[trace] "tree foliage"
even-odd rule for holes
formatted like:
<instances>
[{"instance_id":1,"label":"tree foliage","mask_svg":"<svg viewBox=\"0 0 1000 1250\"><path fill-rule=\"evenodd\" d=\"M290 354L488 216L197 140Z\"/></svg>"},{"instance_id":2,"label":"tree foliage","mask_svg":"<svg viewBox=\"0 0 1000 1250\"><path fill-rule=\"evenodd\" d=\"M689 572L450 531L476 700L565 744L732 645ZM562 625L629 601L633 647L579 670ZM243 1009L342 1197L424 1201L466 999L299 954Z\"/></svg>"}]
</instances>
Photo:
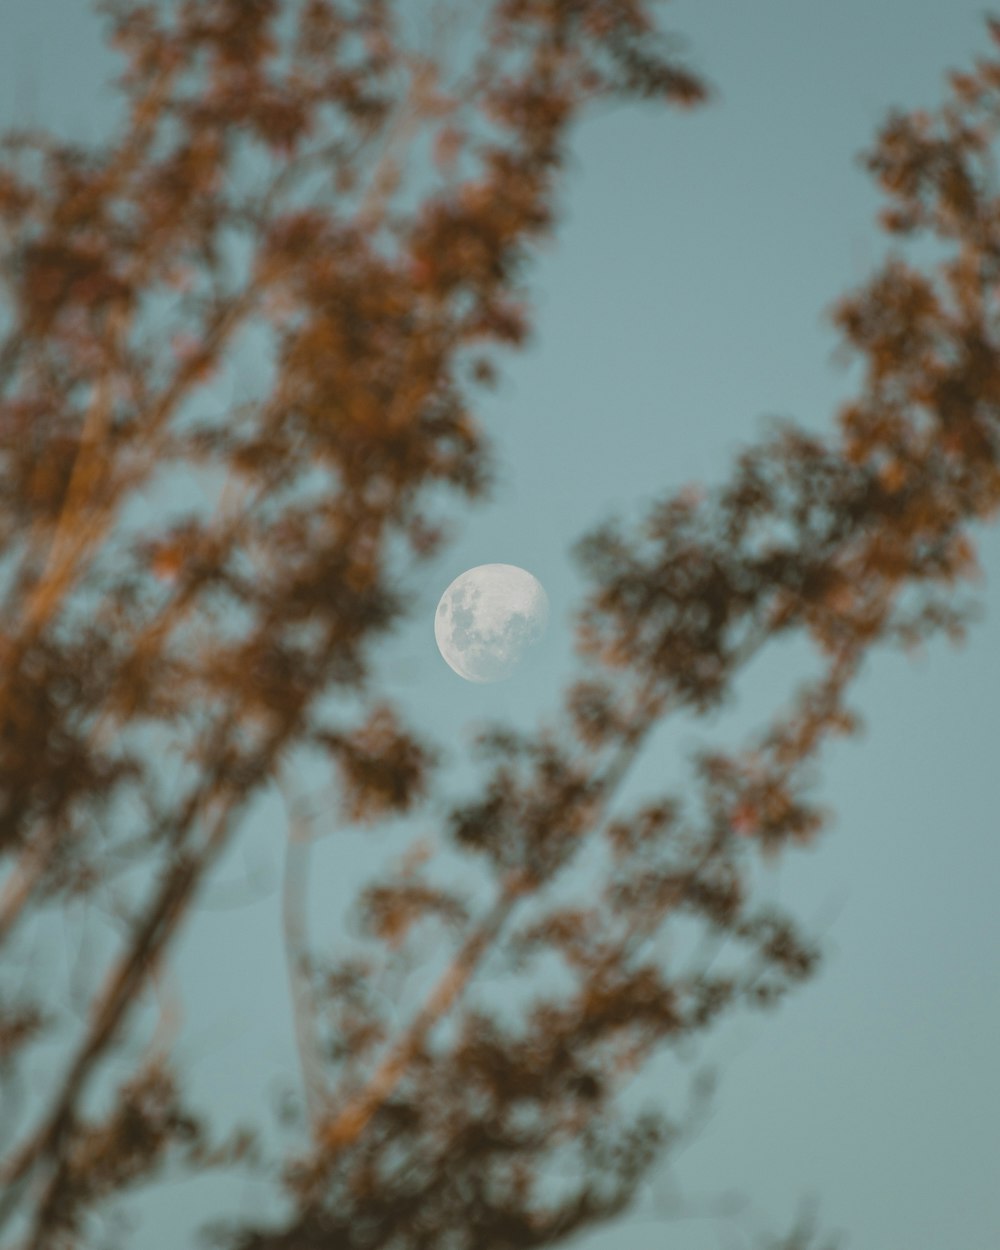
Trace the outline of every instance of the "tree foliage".
<instances>
[{"instance_id":1,"label":"tree foliage","mask_svg":"<svg viewBox=\"0 0 1000 1250\"><path fill-rule=\"evenodd\" d=\"M419 809L433 783L436 756L377 685L372 656L406 611L420 564L438 552L456 508L489 489L489 442L475 415L475 394L497 378L497 349L522 346L530 335L529 261L557 224L559 180L573 123L602 100L639 100L691 107L707 96L645 0L491 0L453 59L442 42L454 16L434 10L432 51L417 51L389 0L183 0L106 6L111 38L123 57L121 129L105 147L85 148L36 132L7 135L0 174L6 325L0 349L0 535L3 551L0 693L0 1081L0 1244L68 1248L89 1244L95 1212L166 1170L262 1163L253 1136L219 1139L206 1108L190 1107L165 1020L132 1068L120 1055L198 893L263 791L284 784L305 752L324 752L338 779L343 822L372 824ZM771 1005L816 968L817 950L789 916L758 904L748 883L752 857L815 839L827 816L809 794L823 743L858 726L845 695L876 644L910 646L942 629L959 638L973 608L956 591L977 569L970 528L1000 506L1000 356L996 347L1000 212L990 159L1000 117L1000 59L955 76L939 113L891 116L866 162L888 199L883 221L895 244L881 270L835 308L836 324L864 374L828 438L777 422L714 489L665 497L635 526L605 525L577 551L592 587L578 614L579 673L557 718L534 734L485 734L483 787L447 816L448 851L480 869L489 899L438 881L420 849L358 899L371 956L324 960L296 919L310 829L302 806L290 801L285 930L308 1117L292 1157L265 1160L285 1195L284 1221L261 1227L234 1214L216 1233L232 1250L526 1247L553 1243L627 1208L643 1175L679 1130L659 1112L624 1118L618 1095L654 1054L701 1034L736 1004ZM821 672L739 750L697 753L688 796L665 793L629 808L616 801L629 769L667 717L708 715L726 702L742 669L769 644L798 633L814 645ZM27 931L73 901L96 898L122 864L139 869L142 888L120 894L121 939L78 1023L68 1034L43 986L18 987L13 954ZM402 964L424 921L435 919L451 945L447 969L409 1020L392 1020L372 987L373 970ZM563 996L537 992L516 1022L472 997L486 960L505 960L528 988L544 956L557 956L572 985ZM248 333L267 343L272 369L258 396L208 416L193 402ZM731 953L725 969L704 956L680 967L655 952L661 934L691 922ZM63 1058L42 1106L18 1107L17 1092L36 1052L56 1046ZM601 855L600 884L585 902L557 897L567 870L586 851ZM555 1196L541 1184L555 1158L571 1158L572 1187ZM906 259L909 239L931 238L943 259L929 265Z\"/></svg>"}]
</instances>

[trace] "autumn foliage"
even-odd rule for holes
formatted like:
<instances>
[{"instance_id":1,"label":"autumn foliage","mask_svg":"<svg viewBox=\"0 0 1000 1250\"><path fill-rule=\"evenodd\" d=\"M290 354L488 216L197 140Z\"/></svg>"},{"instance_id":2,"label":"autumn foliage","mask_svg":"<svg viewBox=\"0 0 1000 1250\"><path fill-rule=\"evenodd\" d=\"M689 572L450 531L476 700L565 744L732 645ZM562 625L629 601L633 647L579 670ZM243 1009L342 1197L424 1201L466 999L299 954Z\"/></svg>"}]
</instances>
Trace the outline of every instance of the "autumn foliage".
<instances>
[{"instance_id":1,"label":"autumn foliage","mask_svg":"<svg viewBox=\"0 0 1000 1250\"><path fill-rule=\"evenodd\" d=\"M635 529L604 526L578 547L593 589L578 612L579 674L558 717L535 735L486 734L483 788L449 814L449 848L481 871L488 903L439 882L419 849L360 899L371 958L323 959L294 920L309 821L290 801L286 936L308 1115L293 1157L263 1160L252 1134L220 1140L207 1108L191 1107L164 1029L130 1071L119 1054L203 883L265 789L284 786L302 752L324 752L337 778L345 825L419 809L435 780L435 744L418 740L373 675L372 655L405 613L420 564L438 551L459 508L489 488L489 441L476 416L476 393L497 377L499 348L518 348L530 336L529 261L557 223L559 179L572 126L593 103L613 98L688 107L706 97L645 0L496 0L476 7L461 47L415 52L388 0L188 0L106 6L110 37L124 59L121 129L104 148L85 149L37 132L7 136L0 173L5 325L0 350L0 951L0 1245L35 1249L91 1245L94 1213L169 1168L268 1167L287 1199L284 1219L259 1228L226 1211L217 1237L235 1250L524 1247L554 1243L623 1209L675 1130L659 1113L624 1121L615 1098L652 1054L698 1034L739 1003L770 1005L815 969L817 951L791 917L757 905L747 880L751 858L815 839L826 816L810 797L811 769L827 738L856 728L845 694L876 644L910 646L942 629L959 637L972 609L957 590L977 570L970 528L1000 508L1000 355L997 342L1000 212L987 175L1000 112L1000 59L957 76L939 114L890 117L869 157L894 246L883 268L835 309L844 343L865 366L862 383L825 438L779 423L713 489L662 499ZM820 673L741 750L698 754L688 795L662 794L630 810L615 799L631 765L665 717L712 713L754 655L794 632L814 643ZM68 1033L44 990L15 976L17 944L70 901L92 897L120 863L139 866L142 885L122 899L121 939L83 1016ZM393 965L424 920L437 920L453 955L414 1017L392 1022L369 988L373 969ZM507 960L527 985L544 954L559 955L573 988L531 1000L516 1025L472 997L486 959ZM249 332L268 344L272 372L257 396L208 416L194 401ZM650 954L650 941L681 919L728 943L729 964L672 966ZM585 849L603 855L600 882L584 903L556 900L554 888ZM59 1076L38 1106L16 1098L36 1051L61 1046ZM538 1184L555 1157L572 1159L573 1187L555 1198ZM931 236L946 257L932 268L905 259L910 236ZM440 8L426 22L445 40Z\"/></svg>"}]
</instances>

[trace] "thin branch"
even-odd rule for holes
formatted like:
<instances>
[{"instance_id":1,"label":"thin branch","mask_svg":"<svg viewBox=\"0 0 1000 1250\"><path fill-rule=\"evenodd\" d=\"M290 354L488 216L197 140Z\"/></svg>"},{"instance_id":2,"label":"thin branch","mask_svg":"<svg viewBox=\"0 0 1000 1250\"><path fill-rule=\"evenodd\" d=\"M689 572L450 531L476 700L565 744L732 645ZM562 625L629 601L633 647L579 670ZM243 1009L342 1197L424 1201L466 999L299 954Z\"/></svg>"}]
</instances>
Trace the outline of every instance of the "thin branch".
<instances>
[{"instance_id":1,"label":"thin branch","mask_svg":"<svg viewBox=\"0 0 1000 1250\"><path fill-rule=\"evenodd\" d=\"M496 900L485 918L466 939L458 953L399 1042L382 1061L366 1087L320 1127L319 1140L332 1157L360 1135L373 1115L396 1087L437 1021L453 1007L469 983L520 897L532 888L520 874L511 874L505 881Z\"/></svg>"},{"instance_id":2,"label":"thin branch","mask_svg":"<svg viewBox=\"0 0 1000 1250\"><path fill-rule=\"evenodd\" d=\"M401 174L400 163L401 154L412 143L425 120L435 114L434 90L439 74L437 66L430 59L406 57L411 73L410 83L405 97L399 104L396 115L385 136L383 151L377 162L368 187L357 211L357 219L364 229L373 231L382 219L387 202L396 189Z\"/></svg>"},{"instance_id":3,"label":"thin branch","mask_svg":"<svg viewBox=\"0 0 1000 1250\"><path fill-rule=\"evenodd\" d=\"M314 1134L318 1133L330 1094L325 1085L316 1032L314 1012L307 977L309 955L307 910L308 858L312 832L308 827L304 803L289 796L286 787L279 783L288 819L282 898L282 917L287 974L307 1110Z\"/></svg>"},{"instance_id":4,"label":"thin branch","mask_svg":"<svg viewBox=\"0 0 1000 1250\"><path fill-rule=\"evenodd\" d=\"M96 1064L113 1040L130 1009L134 1006L140 990L176 930L201 879L227 844L243 795L234 789L220 797L215 793L220 787L219 765L208 770L208 781L189 799L175 825L182 834L190 828L200 811L218 798L221 805L213 827L198 852L182 849L153 899L127 953L122 956L110 972L94 1011L91 1026L72 1060L39 1129L4 1171L5 1192L0 1197L0 1230L18 1206L24 1187L37 1166L47 1156L56 1155L64 1137L73 1131L78 1101ZM57 1194L57 1179L53 1177L38 1211L38 1229L44 1233L46 1219ZM227 742L228 734L224 731L215 735L221 743ZM271 753L279 744L276 739L267 745ZM229 727L235 718L231 712Z\"/></svg>"},{"instance_id":5,"label":"thin branch","mask_svg":"<svg viewBox=\"0 0 1000 1250\"><path fill-rule=\"evenodd\" d=\"M542 884L533 877L515 871L507 875L493 904L485 917L466 938L460 949L399 1041L384 1058L365 1087L320 1128L320 1141L332 1157L360 1135L373 1115L395 1089L435 1024L455 1006L472 980L520 899L539 890ZM630 731L602 777L597 781L591 814L591 831L598 826L612 797L635 760L662 707L662 698L650 691L643 700L637 724Z\"/></svg>"}]
</instances>

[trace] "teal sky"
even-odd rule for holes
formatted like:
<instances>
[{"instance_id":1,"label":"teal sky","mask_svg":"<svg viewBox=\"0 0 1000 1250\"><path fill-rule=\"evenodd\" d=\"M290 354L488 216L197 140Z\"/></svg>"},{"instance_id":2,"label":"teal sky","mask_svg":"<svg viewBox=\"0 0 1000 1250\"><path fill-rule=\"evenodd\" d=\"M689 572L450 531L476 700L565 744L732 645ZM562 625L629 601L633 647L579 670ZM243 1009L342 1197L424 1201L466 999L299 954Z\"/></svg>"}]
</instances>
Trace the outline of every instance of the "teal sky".
<instances>
[{"instance_id":1,"label":"teal sky","mask_svg":"<svg viewBox=\"0 0 1000 1250\"><path fill-rule=\"evenodd\" d=\"M837 340L825 314L836 297L861 283L884 253L873 186L856 161L890 107L932 107L943 97L943 74L987 50L982 6L962 0L753 0L677 0L664 14L718 94L711 106L689 114L622 106L579 127L562 193L563 225L533 270L537 330L529 350L505 361L503 384L479 409L495 440L501 472L493 500L475 510L420 585L422 607L384 654L385 687L450 755L443 791L456 795L474 783L466 748L475 725L500 718L528 727L553 712L572 663L568 617L583 587L568 554L577 537L614 512L633 517L644 502L691 482L718 483L767 414L791 416L815 431L829 430L853 379L833 358ZM867 729L825 753L819 794L837 814L818 844L759 874L762 892L791 908L826 951L819 974L772 1012L726 1017L695 1057L719 1070L711 1117L697 1137L648 1184L634 1213L573 1243L580 1250L748 1250L757 1234L787 1229L805 1197L817 1199L819 1224L852 1250L993 1250L1000 1242L1000 918L1000 532L979 533L984 615L961 649L937 639L922 658L875 654L851 697ZM267 801L219 872L173 960L173 977L185 1004L181 1045L194 1090L230 1119L267 1117L281 1086L296 1082L280 937L281 806ZM98 139L114 115L100 21L78 0L5 0L0 11L0 127L34 121L80 139ZM432 617L439 594L465 568L490 561L523 565L545 584L553 614L541 655L507 683L478 687L460 680L436 654ZM730 740L764 722L812 667L806 647L769 651L742 679L734 707L712 723L669 725L656 737L631 783L633 791L683 784L693 746ZM310 907L316 943L331 950L344 932L343 909L357 885L418 833L433 833L433 814L381 834L332 830L313 850ZM133 1205L135 1250L176 1250L203 1219L235 1209L265 1210L263 1192L247 1182L210 1177L153 1191ZM688 1071L666 1059L640 1078L628 1099L682 1109ZM727 1218L703 1209L723 1193L743 1198ZM74 914L65 923L71 941L103 922ZM666 1200L676 1189L693 1210L667 1216ZM249 362L235 359L230 377L239 393ZM70 976L62 955L54 957L55 975Z\"/></svg>"}]
</instances>

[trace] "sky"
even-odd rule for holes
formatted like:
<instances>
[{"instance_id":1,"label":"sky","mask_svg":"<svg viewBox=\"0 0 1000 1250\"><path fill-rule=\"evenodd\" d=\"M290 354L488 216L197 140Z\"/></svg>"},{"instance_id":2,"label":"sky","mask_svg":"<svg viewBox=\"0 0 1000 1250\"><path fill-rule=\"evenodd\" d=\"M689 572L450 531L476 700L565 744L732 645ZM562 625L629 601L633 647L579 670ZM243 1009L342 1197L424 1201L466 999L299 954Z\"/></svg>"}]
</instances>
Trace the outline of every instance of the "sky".
<instances>
[{"instance_id":1,"label":"sky","mask_svg":"<svg viewBox=\"0 0 1000 1250\"><path fill-rule=\"evenodd\" d=\"M578 537L612 514L634 517L644 502L692 482L722 482L738 449L759 437L765 415L789 415L813 431L829 430L854 378L834 359L837 340L826 313L835 299L862 282L885 251L874 220L879 200L857 160L889 108L932 107L943 95L943 75L987 49L981 5L961 0L843 0L835 6L808 0L678 0L663 12L717 92L711 106L688 114L625 105L579 125L562 191L562 225L532 271L536 332L527 351L504 360L502 386L479 406L502 468L493 498L469 514L456 539L427 570L416 615L385 651L386 687L449 754L454 793L475 784L467 748L474 728L491 719L529 727L553 713L572 664L569 618L583 585L569 553ZM818 1223L851 1250L993 1250L1000 1240L1000 1074L1000 919L995 899L1000 875L1000 532L977 529L984 615L959 649L939 638L918 658L880 652L870 659L850 698L867 728L826 751L817 795L837 813L817 844L760 873L760 890L791 909L825 952L818 974L771 1012L730 1016L699 1047L695 1066L715 1064L719 1078L709 1118L696 1137L650 1179L632 1213L571 1243L578 1250L745 1250L761 1232L786 1230L806 1198L816 1199ZM184 998L183 1050L194 1088L227 1116L265 1116L295 1080L277 894L283 835L279 804L266 802L208 890L173 959L172 975ZM113 114L100 21L78 0L3 0L0 19L0 128L31 119L78 139L100 139ZM465 568L494 561L524 566L543 582L552 611L541 653L509 681L483 687L461 681L434 649L433 610L442 591ZM737 705L716 721L657 733L632 780L634 790L684 778L690 749L762 725L809 663L806 647L768 653L741 681ZM403 824L375 837L349 829L322 839L313 850L309 899L313 932L332 947L349 927L343 912L359 882L407 844L415 829ZM136 1250L175 1250L202 1220L227 1209L264 1210L264 1193L247 1182L208 1177L145 1194L134 1206ZM634 1103L684 1104L686 1074L673 1062L656 1063L629 1092ZM253 362L237 360L229 376L237 392ZM79 937L94 920L67 916L67 933ZM729 1215L711 1204L731 1194Z\"/></svg>"}]
</instances>

